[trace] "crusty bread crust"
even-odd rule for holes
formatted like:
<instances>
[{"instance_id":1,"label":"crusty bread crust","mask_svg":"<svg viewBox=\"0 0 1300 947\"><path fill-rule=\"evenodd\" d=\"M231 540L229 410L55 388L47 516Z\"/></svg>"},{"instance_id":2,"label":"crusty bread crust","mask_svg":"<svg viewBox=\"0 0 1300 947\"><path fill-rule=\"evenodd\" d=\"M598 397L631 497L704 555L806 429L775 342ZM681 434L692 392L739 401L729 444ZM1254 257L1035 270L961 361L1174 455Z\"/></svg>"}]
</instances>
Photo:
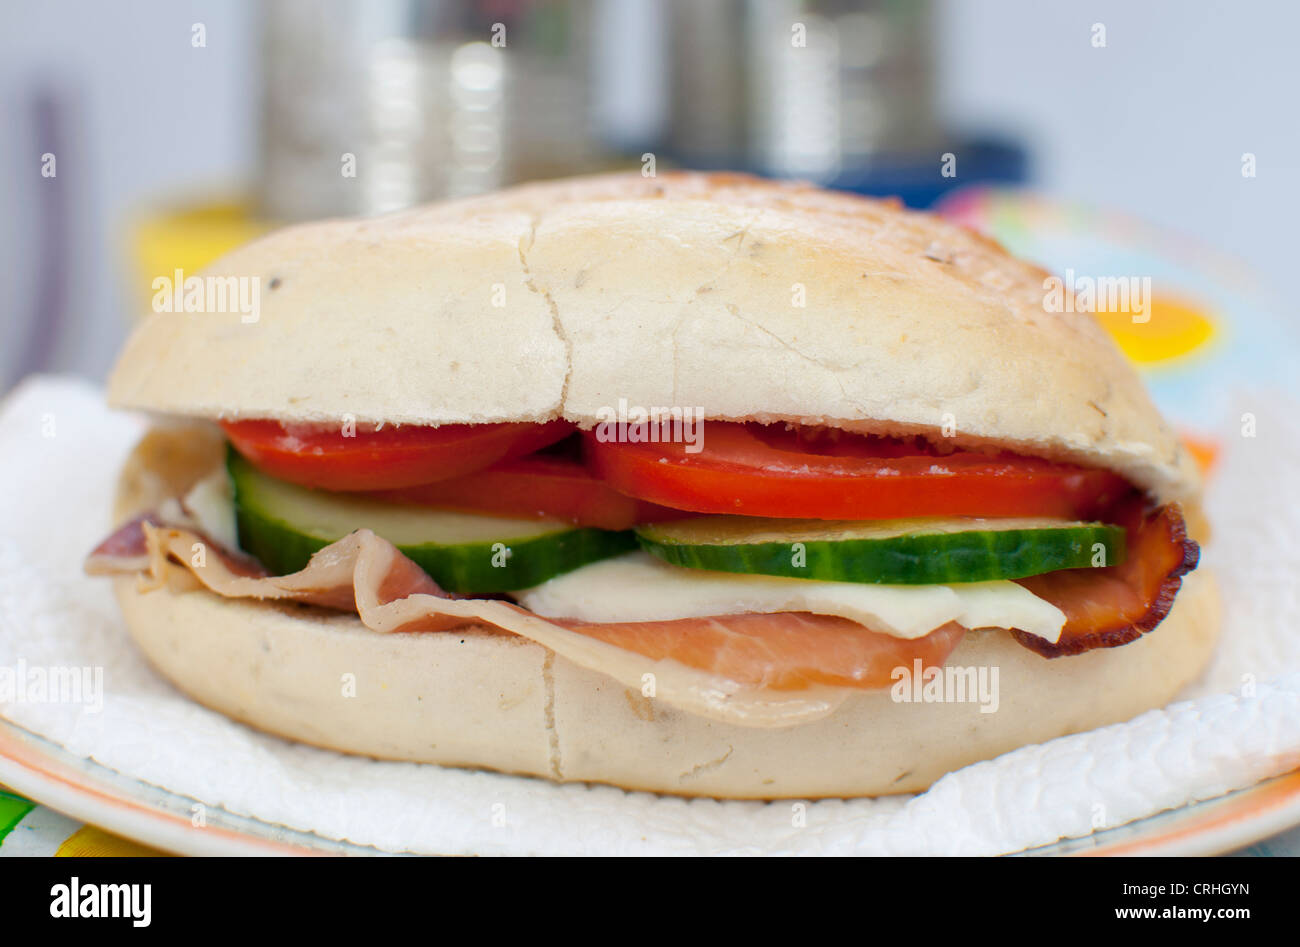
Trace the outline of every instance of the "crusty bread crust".
<instances>
[{"instance_id":1,"label":"crusty bread crust","mask_svg":"<svg viewBox=\"0 0 1300 947\"><path fill-rule=\"evenodd\" d=\"M886 202L737 175L672 173L653 178L619 175L538 184L374 219L320 222L281 230L228 255L207 273L260 280L257 322L238 312L152 313L138 326L112 376L109 397L117 405L188 416L377 421L427 424L568 418L588 427L623 397L631 406L700 408L711 418L801 421L886 433L955 431L954 443L993 443L1114 468L1162 499L1190 500L1198 487L1195 465L1149 399L1135 372L1090 314L1047 312L1043 272L966 229Z\"/></svg>"}]
</instances>

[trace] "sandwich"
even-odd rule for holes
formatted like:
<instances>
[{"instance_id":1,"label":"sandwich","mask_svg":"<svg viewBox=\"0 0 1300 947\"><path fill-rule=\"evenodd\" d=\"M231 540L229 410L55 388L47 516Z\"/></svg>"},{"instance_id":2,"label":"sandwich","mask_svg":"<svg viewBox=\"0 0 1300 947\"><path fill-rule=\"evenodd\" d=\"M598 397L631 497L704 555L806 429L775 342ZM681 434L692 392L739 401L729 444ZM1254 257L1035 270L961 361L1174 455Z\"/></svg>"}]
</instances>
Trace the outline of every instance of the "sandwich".
<instances>
[{"instance_id":1,"label":"sandwich","mask_svg":"<svg viewBox=\"0 0 1300 947\"><path fill-rule=\"evenodd\" d=\"M196 701L263 732L347 753L719 799L851 797L922 791L947 772L1024 746L1127 719L1170 700L1204 668L1219 627L1214 582L1197 564L1204 526L1197 465L1092 314L1046 305L1047 274L968 230L893 203L737 174L609 175L537 184L373 218L294 225L234 251L197 278L193 305L158 307L135 328L108 382L111 404L150 413L154 423L119 474L114 531L87 558L87 571L111 578L130 636L157 670ZM257 306L204 306L214 284Z\"/></svg>"}]
</instances>

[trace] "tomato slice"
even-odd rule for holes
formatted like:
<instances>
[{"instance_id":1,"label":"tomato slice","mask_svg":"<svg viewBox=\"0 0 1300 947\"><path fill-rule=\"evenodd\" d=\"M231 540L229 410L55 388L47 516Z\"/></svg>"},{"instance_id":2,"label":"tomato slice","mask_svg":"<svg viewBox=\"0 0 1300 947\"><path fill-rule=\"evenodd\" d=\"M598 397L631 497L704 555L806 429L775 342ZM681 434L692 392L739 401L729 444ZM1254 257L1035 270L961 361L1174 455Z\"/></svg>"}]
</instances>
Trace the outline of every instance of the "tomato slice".
<instances>
[{"instance_id":1,"label":"tomato slice","mask_svg":"<svg viewBox=\"0 0 1300 947\"><path fill-rule=\"evenodd\" d=\"M1182 576L1196 568L1199 558L1199 544L1188 538L1180 506L1174 503L1146 513L1134 502L1117 520L1128 529L1127 557L1121 566L1064 570L1016 580L1022 586L1061 609L1066 614L1066 623L1056 644L1014 629L1013 634L1019 643L1047 657L1077 654L1094 648L1121 646L1154 629L1167 615L1181 585Z\"/></svg>"},{"instance_id":2,"label":"tomato slice","mask_svg":"<svg viewBox=\"0 0 1300 947\"><path fill-rule=\"evenodd\" d=\"M992 453L964 450L942 453L921 439L878 438L833 431L751 423L707 422L703 427L702 451L689 454L684 443L631 443L598 439L594 431L583 435L590 467L607 483L628 495L665 506L698 512L797 518L840 519L884 519L923 516L1040 516L1073 518L1094 516L1130 491L1129 485L1115 473L1000 452Z\"/></svg>"},{"instance_id":3,"label":"tomato slice","mask_svg":"<svg viewBox=\"0 0 1300 947\"><path fill-rule=\"evenodd\" d=\"M635 499L617 491L598 479L578 460L559 456L534 455L501 462L468 476L375 494L381 498L441 508L501 515L566 520L577 525L612 530L626 530L638 524L685 517L691 514Z\"/></svg>"},{"instance_id":4,"label":"tomato slice","mask_svg":"<svg viewBox=\"0 0 1300 947\"><path fill-rule=\"evenodd\" d=\"M284 424L276 420L222 421L221 425L236 450L265 473L301 485L334 491L366 491L396 489L444 479L459 477L503 460L532 452L570 435L574 426L562 420L543 423L460 424L428 427L402 425L370 431L358 428L353 435L344 436L342 423L333 426Z\"/></svg>"}]
</instances>

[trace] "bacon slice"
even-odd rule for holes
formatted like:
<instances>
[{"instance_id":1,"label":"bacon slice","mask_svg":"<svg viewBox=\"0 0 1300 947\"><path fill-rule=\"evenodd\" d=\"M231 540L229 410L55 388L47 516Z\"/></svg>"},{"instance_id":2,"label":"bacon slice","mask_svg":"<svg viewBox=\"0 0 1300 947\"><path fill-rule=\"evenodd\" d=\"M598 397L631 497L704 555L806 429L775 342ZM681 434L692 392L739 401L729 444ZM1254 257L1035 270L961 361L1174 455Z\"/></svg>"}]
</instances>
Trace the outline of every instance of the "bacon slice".
<instances>
[{"instance_id":1,"label":"bacon slice","mask_svg":"<svg viewBox=\"0 0 1300 947\"><path fill-rule=\"evenodd\" d=\"M1077 654L1099 647L1116 647L1132 641L1155 628L1167 615L1181 585L1182 576L1195 569L1199 559L1199 544L1188 538L1181 508L1175 503L1147 512L1134 505L1118 519L1127 528L1128 556L1122 565L1102 568L1065 570L1017 580L1022 586L1061 609L1068 619L1056 644L1019 630L1011 631L1018 643L1048 658Z\"/></svg>"}]
</instances>

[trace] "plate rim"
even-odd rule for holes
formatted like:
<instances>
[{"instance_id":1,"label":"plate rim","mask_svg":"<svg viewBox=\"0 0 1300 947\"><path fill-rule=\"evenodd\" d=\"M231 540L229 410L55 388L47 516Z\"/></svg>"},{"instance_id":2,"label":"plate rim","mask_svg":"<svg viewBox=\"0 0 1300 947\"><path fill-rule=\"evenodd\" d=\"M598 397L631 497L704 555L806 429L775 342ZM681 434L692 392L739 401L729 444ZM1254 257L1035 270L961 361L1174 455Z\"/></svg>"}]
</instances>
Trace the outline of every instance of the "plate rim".
<instances>
[{"instance_id":1,"label":"plate rim","mask_svg":"<svg viewBox=\"0 0 1300 947\"><path fill-rule=\"evenodd\" d=\"M73 752L6 719L0 717L0 782L39 804L102 829L169 853L196 856L256 855L261 856L389 855L393 853L262 821L152 785ZM1014 854L1076 857L1123 856L1206 856L1237 850L1300 824L1300 773L1299 769L1227 794L1167 810L1086 836L1066 839ZM195 826L183 812L194 803L206 805L211 815L205 826ZM1133 833L1149 822L1148 832L1133 837Z\"/></svg>"},{"instance_id":2,"label":"plate rim","mask_svg":"<svg viewBox=\"0 0 1300 947\"><path fill-rule=\"evenodd\" d=\"M300 831L241 816L113 770L90 758L80 757L57 744L6 719L0 717L0 783L39 804L87 824L168 853L197 856L311 856L343 853L324 849L355 847L319 836L320 845L297 844L242 831L230 823L240 820L307 839ZM144 799L112 781L112 776L149 791L187 808L198 801L217 817L204 826L195 826L189 817L152 800Z\"/></svg>"}]
</instances>

